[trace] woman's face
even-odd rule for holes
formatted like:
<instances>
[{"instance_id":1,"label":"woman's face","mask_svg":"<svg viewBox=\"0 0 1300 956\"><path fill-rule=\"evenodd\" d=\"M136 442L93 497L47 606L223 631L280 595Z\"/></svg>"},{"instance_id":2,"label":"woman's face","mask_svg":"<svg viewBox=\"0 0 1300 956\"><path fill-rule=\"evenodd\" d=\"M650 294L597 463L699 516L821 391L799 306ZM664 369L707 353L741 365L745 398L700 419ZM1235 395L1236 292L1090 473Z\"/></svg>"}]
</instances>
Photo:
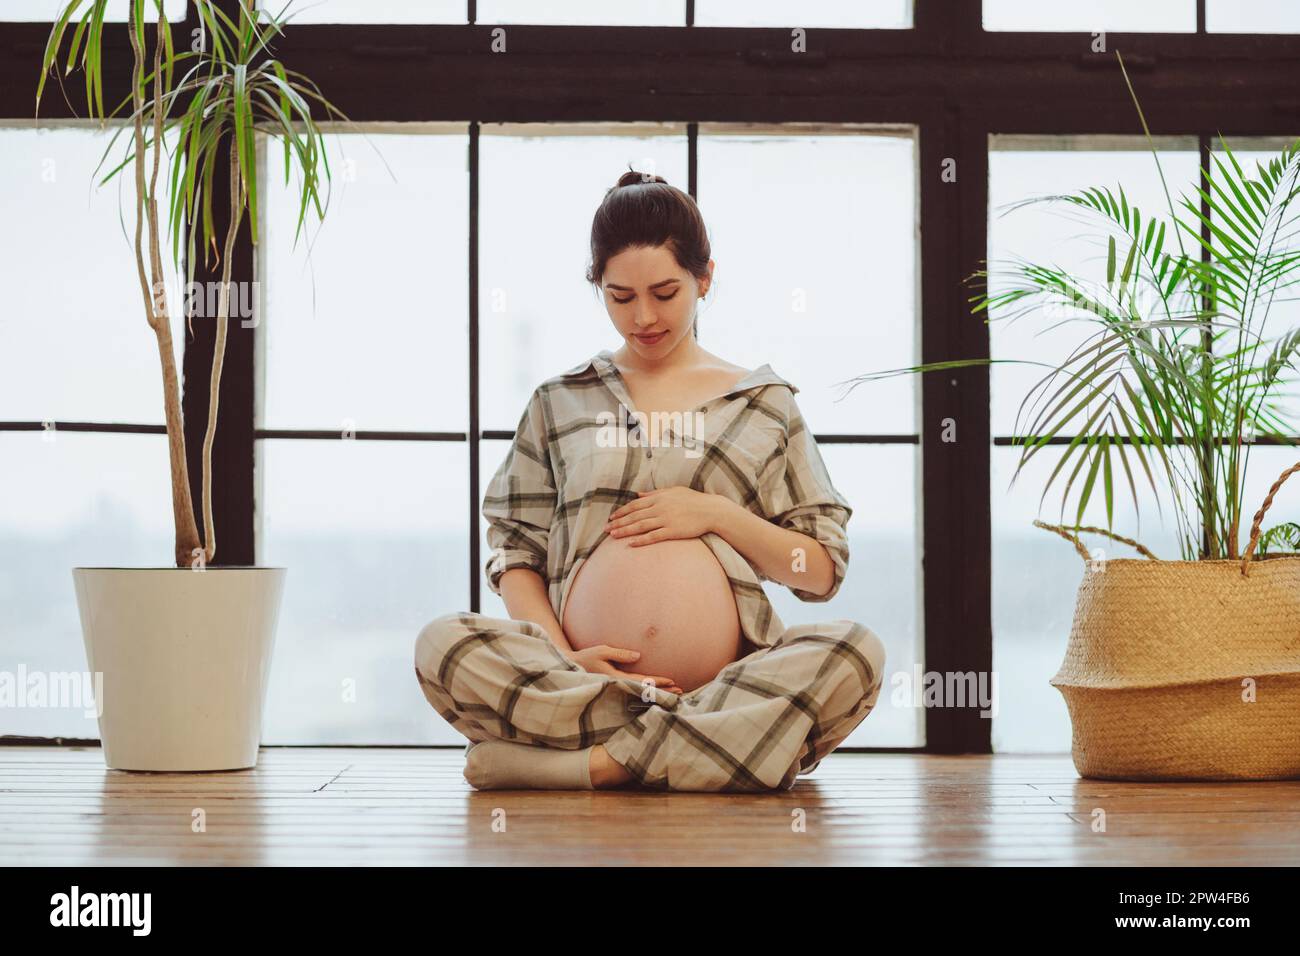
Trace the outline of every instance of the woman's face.
<instances>
[{"instance_id":1,"label":"woman's face","mask_svg":"<svg viewBox=\"0 0 1300 956\"><path fill-rule=\"evenodd\" d=\"M614 325L632 352L650 361L660 360L693 334L692 329L698 298L707 292L714 265L711 259L708 264L709 277L701 282L680 266L667 246L625 249L607 262L602 280L606 307Z\"/></svg>"}]
</instances>

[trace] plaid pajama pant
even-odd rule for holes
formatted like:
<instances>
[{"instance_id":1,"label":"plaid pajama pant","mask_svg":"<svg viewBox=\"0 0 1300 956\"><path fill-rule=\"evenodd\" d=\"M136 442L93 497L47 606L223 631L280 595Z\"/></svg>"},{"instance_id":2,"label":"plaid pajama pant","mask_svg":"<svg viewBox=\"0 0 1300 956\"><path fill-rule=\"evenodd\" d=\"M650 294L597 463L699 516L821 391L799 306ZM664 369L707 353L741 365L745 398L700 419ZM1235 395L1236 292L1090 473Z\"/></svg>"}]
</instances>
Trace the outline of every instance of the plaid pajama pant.
<instances>
[{"instance_id":1,"label":"plaid pajama pant","mask_svg":"<svg viewBox=\"0 0 1300 956\"><path fill-rule=\"evenodd\" d=\"M881 640L867 627L845 619L790 627L774 642L728 665L710 682L686 694L674 694L637 680L590 673L563 656L539 625L463 611L444 615L424 626L416 642L415 668L420 688L437 713L472 742L493 738L570 750L599 744L645 788L682 791L755 791L791 789L798 775L812 772L872 710L881 691L885 652Z\"/></svg>"}]
</instances>

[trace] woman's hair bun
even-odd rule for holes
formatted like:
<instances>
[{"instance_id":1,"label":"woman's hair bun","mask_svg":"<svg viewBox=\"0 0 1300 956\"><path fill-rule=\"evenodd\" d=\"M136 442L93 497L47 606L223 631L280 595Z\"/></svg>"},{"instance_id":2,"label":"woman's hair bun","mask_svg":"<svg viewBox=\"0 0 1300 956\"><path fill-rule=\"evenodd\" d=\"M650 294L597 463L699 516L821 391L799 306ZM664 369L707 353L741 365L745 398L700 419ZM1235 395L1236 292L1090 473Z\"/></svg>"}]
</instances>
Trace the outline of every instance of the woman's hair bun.
<instances>
[{"instance_id":1,"label":"woman's hair bun","mask_svg":"<svg viewBox=\"0 0 1300 956\"><path fill-rule=\"evenodd\" d=\"M655 183L668 184L666 179L655 174L642 172L630 169L621 176L616 184L616 188L632 185Z\"/></svg>"}]
</instances>

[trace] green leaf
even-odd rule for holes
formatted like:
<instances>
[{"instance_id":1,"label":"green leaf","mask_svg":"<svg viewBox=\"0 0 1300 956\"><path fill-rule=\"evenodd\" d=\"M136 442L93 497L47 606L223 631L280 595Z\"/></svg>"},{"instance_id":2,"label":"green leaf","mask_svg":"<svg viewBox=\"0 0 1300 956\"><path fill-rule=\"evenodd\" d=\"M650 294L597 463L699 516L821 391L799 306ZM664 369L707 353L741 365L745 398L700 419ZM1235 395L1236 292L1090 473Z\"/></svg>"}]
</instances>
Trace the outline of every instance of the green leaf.
<instances>
[{"instance_id":1,"label":"green leaf","mask_svg":"<svg viewBox=\"0 0 1300 956\"><path fill-rule=\"evenodd\" d=\"M1120 278L1121 287L1127 285L1133 266L1138 248L1137 242L1134 242L1130 248Z\"/></svg>"},{"instance_id":2,"label":"green leaf","mask_svg":"<svg viewBox=\"0 0 1300 956\"><path fill-rule=\"evenodd\" d=\"M1082 524L1084 515L1091 493L1103 455L1102 450L1095 447L1090 458L1092 462L1083 488L1080 495L1076 520L1076 524ZM1103 436L1102 442L1106 441Z\"/></svg>"},{"instance_id":3,"label":"green leaf","mask_svg":"<svg viewBox=\"0 0 1300 956\"><path fill-rule=\"evenodd\" d=\"M102 37L104 17L106 8L106 0L95 0L87 44L87 67L86 72L88 88L88 108L92 116L103 117L102 68Z\"/></svg>"},{"instance_id":4,"label":"green leaf","mask_svg":"<svg viewBox=\"0 0 1300 956\"><path fill-rule=\"evenodd\" d=\"M1103 484L1108 530L1113 528L1113 507L1114 503L1113 492L1112 466L1110 455L1110 436L1103 434L1101 438L1101 454L1104 459Z\"/></svg>"},{"instance_id":5,"label":"green leaf","mask_svg":"<svg viewBox=\"0 0 1300 956\"><path fill-rule=\"evenodd\" d=\"M56 63L58 51L69 20L83 0L73 0L63 8L62 14L55 20L48 38L42 60L42 67L36 94L36 108L38 113L41 98L51 67ZM72 61L75 57L75 52L68 60L70 70ZM83 28L79 26L78 31L78 37Z\"/></svg>"}]
</instances>

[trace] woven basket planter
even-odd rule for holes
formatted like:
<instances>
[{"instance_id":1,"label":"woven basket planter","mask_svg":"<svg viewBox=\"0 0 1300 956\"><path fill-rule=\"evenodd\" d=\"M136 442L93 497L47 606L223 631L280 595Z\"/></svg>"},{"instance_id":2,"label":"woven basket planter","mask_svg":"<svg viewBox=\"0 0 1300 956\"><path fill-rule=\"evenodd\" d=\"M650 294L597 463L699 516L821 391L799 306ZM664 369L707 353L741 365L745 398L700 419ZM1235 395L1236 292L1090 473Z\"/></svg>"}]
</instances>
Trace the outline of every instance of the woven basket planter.
<instances>
[{"instance_id":1,"label":"woven basket planter","mask_svg":"<svg viewBox=\"0 0 1300 956\"><path fill-rule=\"evenodd\" d=\"M1138 547L1146 558L1094 560L1070 529L1034 522L1071 540L1086 562L1064 663L1050 682L1063 694L1072 722L1072 759L1083 777L1126 780L1258 780L1300 778L1300 555L1289 554L1252 559L1263 517L1282 481L1300 468L1298 464L1279 477L1256 516L1243 560L1161 561L1129 539L1115 538Z\"/></svg>"}]
</instances>

